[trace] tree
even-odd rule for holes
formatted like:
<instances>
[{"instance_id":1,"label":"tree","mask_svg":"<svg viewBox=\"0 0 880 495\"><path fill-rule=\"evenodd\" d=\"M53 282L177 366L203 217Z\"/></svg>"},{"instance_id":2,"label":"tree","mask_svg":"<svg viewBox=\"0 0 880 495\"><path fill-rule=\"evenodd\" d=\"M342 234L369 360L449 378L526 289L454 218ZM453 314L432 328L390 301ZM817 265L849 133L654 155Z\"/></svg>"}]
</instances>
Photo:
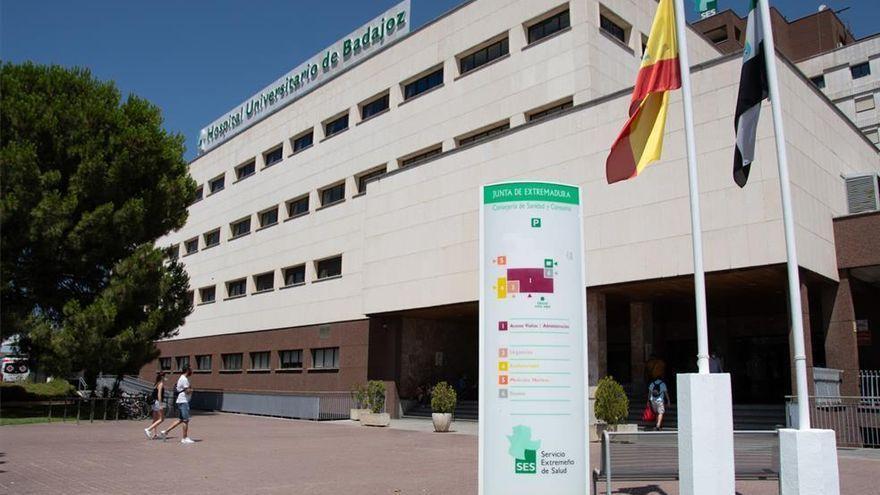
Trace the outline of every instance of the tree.
<instances>
[{"instance_id":1,"label":"tree","mask_svg":"<svg viewBox=\"0 0 880 495\"><path fill-rule=\"evenodd\" d=\"M123 100L113 83L97 81L86 69L4 63L0 69L0 189L0 230L0 266L3 334L20 334L20 346L45 371L60 375L83 371L91 383L98 372L119 373L136 370L157 355L153 341L174 335L192 308L187 292L189 279L179 262L168 259L154 241L185 223L188 203L194 198L195 184L188 174L182 136L163 131L160 109L133 94Z\"/></svg>"}]
</instances>

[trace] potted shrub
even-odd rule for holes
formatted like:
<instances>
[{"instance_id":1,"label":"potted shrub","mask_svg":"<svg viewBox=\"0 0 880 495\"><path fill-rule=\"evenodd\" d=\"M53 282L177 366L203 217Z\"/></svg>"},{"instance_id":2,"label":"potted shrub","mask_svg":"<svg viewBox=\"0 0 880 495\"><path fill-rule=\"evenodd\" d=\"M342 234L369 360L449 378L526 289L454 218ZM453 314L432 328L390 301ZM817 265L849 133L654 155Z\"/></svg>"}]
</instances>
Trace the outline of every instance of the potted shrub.
<instances>
[{"instance_id":1,"label":"potted shrub","mask_svg":"<svg viewBox=\"0 0 880 495\"><path fill-rule=\"evenodd\" d=\"M629 402L623 387L610 376L607 376L599 380L596 390L595 407L595 415L599 422L597 425L598 434L601 439L603 429L611 431L620 431L619 425L627 418L628 414ZM628 430L632 428L625 428Z\"/></svg>"},{"instance_id":2,"label":"potted shrub","mask_svg":"<svg viewBox=\"0 0 880 495\"><path fill-rule=\"evenodd\" d=\"M452 414L455 409L457 401L457 395L455 390L449 385L445 381L441 381L433 387L431 395L432 419L435 432L448 432L452 421Z\"/></svg>"},{"instance_id":3,"label":"potted shrub","mask_svg":"<svg viewBox=\"0 0 880 495\"><path fill-rule=\"evenodd\" d=\"M366 391L363 385L359 383L355 383L352 387L350 392L353 406L350 410L350 419L354 421L358 421L363 413L370 411L365 406L366 398Z\"/></svg>"},{"instance_id":4,"label":"potted shrub","mask_svg":"<svg viewBox=\"0 0 880 495\"><path fill-rule=\"evenodd\" d=\"M360 415L360 422L366 426L388 426L390 423L390 415L383 411L385 404L385 394L386 390L384 382L375 380L371 380L367 383L366 394L366 402L369 412L365 412Z\"/></svg>"}]
</instances>

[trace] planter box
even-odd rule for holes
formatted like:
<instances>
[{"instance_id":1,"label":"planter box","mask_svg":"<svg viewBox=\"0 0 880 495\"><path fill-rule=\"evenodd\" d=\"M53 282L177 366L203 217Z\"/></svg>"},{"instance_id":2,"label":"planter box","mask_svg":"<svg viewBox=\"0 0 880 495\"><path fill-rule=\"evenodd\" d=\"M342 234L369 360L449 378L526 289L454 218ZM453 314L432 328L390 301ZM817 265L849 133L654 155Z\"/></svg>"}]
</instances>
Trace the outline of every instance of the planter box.
<instances>
[{"instance_id":1,"label":"planter box","mask_svg":"<svg viewBox=\"0 0 880 495\"><path fill-rule=\"evenodd\" d=\"M638 432L638 424L621 424L613 426L610 426L605 423L599 422L590 428L590 441L602 441L604 431L627 433L634 433ZM595 431L595 437L593 436Z\"/></svg>"},{"instance_id":2,"label":"planter box","mask_svg":"<svg viewBox=\"0 0 880 495\"><path fill-rule=\"evenodd\" d=\"M448 432L452 422L452 413L432 413L432 420L435 432Z\"/></svg>"},{"instance_id":3,"label":"planter box","mask_svg":"<svg viewBox=\"0 0 880 495\"><path fill-rule=\"evenodd\" d=\"M360 421L363 425L368 426L377 426L382 427L390 425L390 414L386 413L382 413L362 412L360 416Z\"/></svg>"},{"instance_id":4,"label":"planter box","mask_svg":"<svg viewBox=\"0 0 880 495\"><path fill-rule=\"evenodd\" d=\"M357 409L353 408L351 409L350 410L350 419L353 421L359 421L361 416L365 414L370 412L370 410L368 409Z\"/></svg>"}]
</instances>

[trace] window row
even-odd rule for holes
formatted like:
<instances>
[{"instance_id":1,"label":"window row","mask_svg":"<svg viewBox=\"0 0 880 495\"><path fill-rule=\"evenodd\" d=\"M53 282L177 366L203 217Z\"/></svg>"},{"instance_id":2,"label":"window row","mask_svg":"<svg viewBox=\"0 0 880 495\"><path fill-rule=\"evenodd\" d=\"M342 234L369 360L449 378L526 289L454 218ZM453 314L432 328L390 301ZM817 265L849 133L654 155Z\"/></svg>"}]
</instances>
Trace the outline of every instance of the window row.
<instances>
[{"instance_id":1,"label":"window row","mask_svg":"<svg viewBox=\"0 0 880 495\"><path fill-rule=\"evenodd\" d=\"M280 289L306 285L306 263L301 263L276 270L272 270L251 276L251 285L250 294L259 294L275 290L277 279L280 274ZM342 273L342 256L338 255L314 261L314 282L341 277ZM235 299L248 295L248 277L242 277L224 282L225 294L225 299ZM195 293L190 290L190 296L192 304L209 304L215 302L217 297L217 284L202 287L198 289L198 301L194 301Z\"/></svg>"},{"instance_id":2,"label":"window row","mask_svg":"<svg viewBox=\"0 0 880 495\"><path fill-rule=\"evenodd\" d=\"M247 368L244 361L246 354L242 352L220 354L220 372L263 371L296 371L305 369L312 370L335 370L339 369L340 351L339 347L311 348L306 354L303 349L293 349L279 350L274 352L276 359L273 367L272 359L273 351L259 351L246 353L249 360ZM160 371L173 372L180 372L186 366L190 365L190 356L176 356L172 357L160 357L158 363ZM209 354L195 355L193 371L200 372L213 372L213 355ZM306 366L304 358L307 354L311 357L310 365ZM172 358L174 366L172 369Z\"/></svg>"},{"instance_id":3,"label":"window row","mask_svg":"<svg viewBox=\"0 0 880 495\"><path fill-rule=\"evenodd\" d=\"M853 80L865 77L871 74L871 71L869 62L864 62L850 66L850 72ZM823 89L826 87L825 74L821 74L810 78L810 81L819 89Z\"/></svg>"},{"instance_id":4,"label":"window row","mask_svg":"<svg viewBox=\"0 0 880 495\"><path fill-rule=\"evenodd\" d=\"M505 32L456 56L456 60L460 75L464 75L489 63L509 55L509 32ZM567 30L570 26L569 5L565 4L545 14L524 24L529 44L535 43L557 33ZM442 63L399 83L404 102L442 86L444 82L444 69ZM386 90L356 105L362 122L390 110L390 90ZM346 110L331 117L321 123L324 140L348 129L350 112ZM226 172L208 180L206 185L199 185L192 202L195 203L226 188ZM312 126L289 139L290 157L311 147L314 143L315 130ZM282 161L284 156L285 142L274 145L262 154L262 170ZM238 182L256 174L258 169L256 156L233 168L234 181Z\"/></svg>"}]
</instances>

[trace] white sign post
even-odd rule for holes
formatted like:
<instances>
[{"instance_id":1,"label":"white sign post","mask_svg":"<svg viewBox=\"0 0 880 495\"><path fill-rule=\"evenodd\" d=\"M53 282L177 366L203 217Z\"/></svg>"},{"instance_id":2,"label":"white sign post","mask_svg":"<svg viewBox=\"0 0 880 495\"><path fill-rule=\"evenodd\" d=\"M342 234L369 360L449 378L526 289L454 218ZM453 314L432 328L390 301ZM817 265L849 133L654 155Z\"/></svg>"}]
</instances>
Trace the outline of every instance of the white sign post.
<instances>
[{"instance_id":1,"label":"white sign post","mask_svg":"<svg viewBox=\"0 0 880 495\"><path fill-rule=\"evenodd\" d=\"M558 495L587 493L589 489L589 452L586 425L588 417L586 394L587 359L585 279L583 257L582 206L580 189L575 186L542 182L510 182L483 186L480 195L480 263L479 486L481 495L551 494Z\"/></svg>"}]
</instances>

